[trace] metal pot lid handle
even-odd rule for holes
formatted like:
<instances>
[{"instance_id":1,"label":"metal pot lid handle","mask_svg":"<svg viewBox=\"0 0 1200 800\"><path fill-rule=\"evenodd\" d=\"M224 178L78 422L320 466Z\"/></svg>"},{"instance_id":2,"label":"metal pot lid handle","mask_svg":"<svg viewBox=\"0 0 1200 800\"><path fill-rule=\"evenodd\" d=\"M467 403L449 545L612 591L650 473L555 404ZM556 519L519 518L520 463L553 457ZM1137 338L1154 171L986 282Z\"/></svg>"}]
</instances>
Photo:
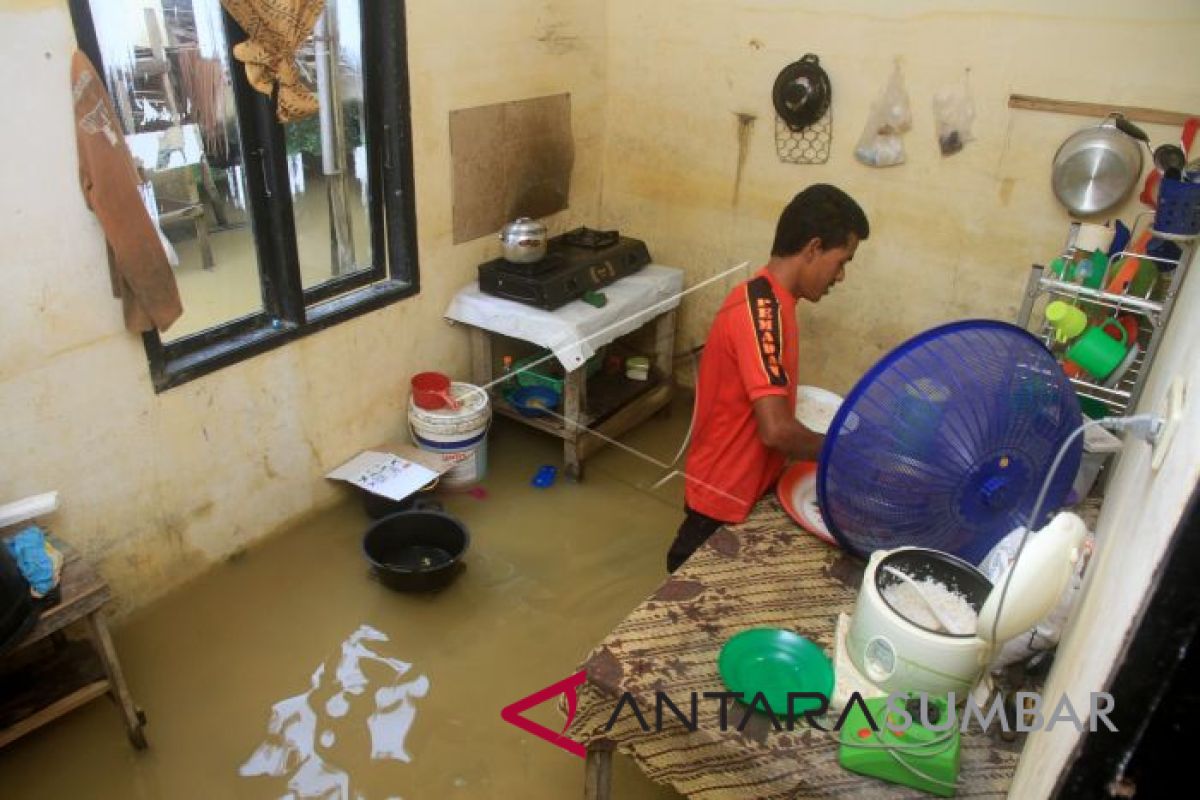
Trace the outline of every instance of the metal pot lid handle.
<instances>
[{"instance_id":1,"label":"metal pot lid handle","mask_svg":"<svg viewBox=\"0 0 1200 800\"><path fill-rule=\"evenodd\" d=\"M517 235L530 234L537 236L544 236L548 230L546 225L538 221L526 216L522 216L507 224L502 228L499 234L500 238Z\"/></svg>"},{"instance_id":2,"label":"metal pot lid handle","mask_svg":"<svg viewBox=\"0 0 1200 800\"><path fill-rule=\"evenodd\" d=\"M1113 112L1109 117L1117 129L1131 137L1145 143L1149 144L1149 137L1142 129L1131 122L1122 114L1118 112Z\"/></svg>"}]
</instances>

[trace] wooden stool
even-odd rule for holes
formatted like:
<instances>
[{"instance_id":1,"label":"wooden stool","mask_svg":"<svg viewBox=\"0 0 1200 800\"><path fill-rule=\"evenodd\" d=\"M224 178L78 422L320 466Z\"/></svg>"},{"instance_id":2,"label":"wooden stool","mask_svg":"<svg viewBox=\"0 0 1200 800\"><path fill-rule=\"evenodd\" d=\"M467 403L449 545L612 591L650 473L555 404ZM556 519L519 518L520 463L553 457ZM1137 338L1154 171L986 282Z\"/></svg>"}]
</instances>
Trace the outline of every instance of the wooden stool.
<instances>
[{"instance_id":1,"label":"wooden stool","mask_svg":"<svg viewBox=\"0 0 1200 800\"><path fill-rule=\"evenodd\" d=\"M143 731L146 716L134 703L127 687L103 614L103 607L112 598L108 585L70 546L55 538L50 541L65 556L60 585L61 598L57 604L43 610L36 625L13 651L0 662L0 679L5 690L0 700L0 747L5 745L101 695L110 694L122 713L130 741L140 750L148 746ZM91 642L70 641L61 632L67 625L83 621L88 626ZM36 655L34 645L49 637L45 654Z\"/></svg>"}]
</instances>

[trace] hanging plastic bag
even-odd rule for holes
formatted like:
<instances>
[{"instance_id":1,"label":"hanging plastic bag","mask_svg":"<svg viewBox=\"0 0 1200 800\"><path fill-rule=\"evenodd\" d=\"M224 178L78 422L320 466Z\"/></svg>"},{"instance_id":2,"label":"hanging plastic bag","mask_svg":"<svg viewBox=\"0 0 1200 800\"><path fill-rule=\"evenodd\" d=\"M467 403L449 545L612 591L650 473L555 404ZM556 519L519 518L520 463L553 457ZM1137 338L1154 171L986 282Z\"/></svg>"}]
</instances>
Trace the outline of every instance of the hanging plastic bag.
<instances>
[{"instance_id":1,"label":"hanging plastic bag","mask_svg":"<svg viewBox=\"0 0 1200 800\"><path fill-rule=\"evenodd\" d=\"M905 88L899 59L897 59L889 81L881 96L872 104L866 125L856 147L855 158L867 166L883 167L901 164L905 161L905 152L901 134L911 129L911 110L909 97Z\"/></svg>"},{"instance_id":2,"label":"hanging plastic bag","mask_svg":"<svg viewBox=\"0 0 1200 800\"><path fill-rule=\"evenodd\" d=\"M933 97L933 109L939 146L943 156L952 155L962 150L965 144L973 139L972 128L975 115L974 102L970 91L968 67L960 83L940 89Z\"/></svg>"}]
</instances>

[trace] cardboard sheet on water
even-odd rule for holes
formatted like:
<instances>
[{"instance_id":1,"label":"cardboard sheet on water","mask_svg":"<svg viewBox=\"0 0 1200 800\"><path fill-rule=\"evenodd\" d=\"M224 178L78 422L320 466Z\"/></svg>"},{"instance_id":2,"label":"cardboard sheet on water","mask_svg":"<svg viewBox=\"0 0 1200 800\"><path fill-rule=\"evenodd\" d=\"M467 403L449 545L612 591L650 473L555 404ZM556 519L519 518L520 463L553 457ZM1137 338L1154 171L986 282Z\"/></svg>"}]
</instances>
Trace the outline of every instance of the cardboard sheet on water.
<instances>
[{"instance_id":1,"label":"cardboard sheet on water","mask_svg":"<svg viewBox=\"0 0 1200 800\"><path fill-rule=\"evenodd\" d=\"M411 495L451 468L452 464L437 456L401 442L389 442L362 452L327 474L328 479L343 481L380 496L396 501L401 500Z\"/></svg>"}]
</instances>

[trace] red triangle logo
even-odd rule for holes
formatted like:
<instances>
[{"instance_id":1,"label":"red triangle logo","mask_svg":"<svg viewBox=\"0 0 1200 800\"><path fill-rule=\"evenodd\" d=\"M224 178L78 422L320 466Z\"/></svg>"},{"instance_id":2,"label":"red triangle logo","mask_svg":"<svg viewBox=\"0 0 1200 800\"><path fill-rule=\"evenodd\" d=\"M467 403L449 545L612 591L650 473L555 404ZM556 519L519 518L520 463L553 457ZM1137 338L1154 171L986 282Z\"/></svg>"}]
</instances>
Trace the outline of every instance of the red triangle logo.
<instances>
[{"instance_id":1,"label":"red triangle logo","mask_svg":"<svg viewBox=\"0 0 1200 800\"><path fill-rule=\"evenodd\" d=\"M586 757L586 748L581 744L563 735L574 720L578 703L577 690L586 680L586 670L582 670L575 674L552 684L501 709L501 716L503 720L568 752L582 758ZM565 695L567 700L567 719L561 731L556 732L523 716L522 713L560 695Z\"/></svg>"}]
</instances>

